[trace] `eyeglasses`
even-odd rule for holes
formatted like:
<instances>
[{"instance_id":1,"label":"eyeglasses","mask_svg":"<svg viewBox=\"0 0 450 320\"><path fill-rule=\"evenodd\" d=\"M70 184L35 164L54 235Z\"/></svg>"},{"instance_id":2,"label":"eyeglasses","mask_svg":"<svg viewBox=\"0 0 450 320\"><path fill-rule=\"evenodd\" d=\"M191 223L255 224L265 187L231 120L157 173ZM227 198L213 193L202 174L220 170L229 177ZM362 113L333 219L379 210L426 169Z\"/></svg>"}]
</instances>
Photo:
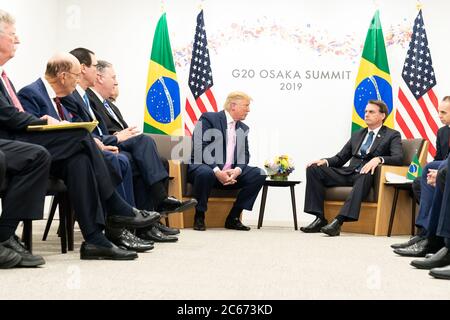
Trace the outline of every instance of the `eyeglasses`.
<instances>
[{"instance_id":1,"label":"eyeglasses","mask_svg":"<svg viewBox=\"0 0 450 320\"><path fill-rule=\"evenodd\" d=\"M81 72L79 73L75 73L68 71L69 72L65 72L73 75L74 75L76 79L79 79L81 76Z\"/></svg>"}]
</instances>

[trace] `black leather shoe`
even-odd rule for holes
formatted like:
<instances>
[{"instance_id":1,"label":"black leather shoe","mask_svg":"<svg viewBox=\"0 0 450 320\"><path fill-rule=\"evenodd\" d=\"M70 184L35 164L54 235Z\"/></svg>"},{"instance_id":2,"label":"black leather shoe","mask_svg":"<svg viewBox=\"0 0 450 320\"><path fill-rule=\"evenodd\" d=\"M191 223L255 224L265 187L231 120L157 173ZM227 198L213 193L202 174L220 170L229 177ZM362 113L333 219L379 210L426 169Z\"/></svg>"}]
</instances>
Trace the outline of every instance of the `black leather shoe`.
<instances>
[{"instance_id":1,"label":"black leather shoe","mask_svg":"<svg viewBox=\"0 0 450 320\"><path fill-rule=\"evenodd\" d=\"M163 234L168 235L176 235L180 233L180 230L176 228L172 228L165 225L158 221L154 224Z\"/></svg>"},{"instance_id":2,"label":"black leather shoe","mask_svg":"<svg viewBox=\"0 0 450 320\"><path fill-rule=\"evenodd\" d=\"M175 236L171 236L163 234L157 227L153 226L148 229L140 231L139 230L138 236L139 238L147 240L151 240L155 242L175 242L179 239Z\"/></svg>"},{"instance_id":3,"label":"black leather shoe","mask_svg":"<svg viewBox=\"0 0 450 320\"><path fill-rule=\"evenodd\" d=\"M415 260L411 261L411 265L419 269L430 269L443 267L449 265L450 265L450 253L448 249L449 248L443 247L438 252L431 256L431 257L419 260Z\"/></svg>"},{"instance_id":4,"label":"black leather shoe","mask_svg":"<svg viewBox=\"0 0 450 320\"><path fill-rule=\"evenodd\" d=\"M450 265L440 268L434 268L430 270L429 275L439 279L443 279L450 280Z\"/></svg>"},{"instance_id":5,"label":"black leather shoe","mask_svg":"<svg viewBox=\"0 0 450 320\"><path fill-rule=\"evenodd\" d=\"M5 269L14 267L19 264L22 259L20 255L13 250L4 247L0 245L0 269Z\"/></svg>"},{"instance_id":6,"label":"black leather shoe","mask_svg":"<svg viewBox=\"0 0 450 320\"><path fill-rule=\"evenodd\" d=\"M405 248L401 248L393 250L396 254L403 256L410 257L424 257L429 253L436 253L443 246L437 246L431 243L430 243L429 239L425 239L418 242L417 242L410 246Z\"/></svg>"},{"instance_id":7,"label":"black leather shoe","mask_svg":"<svg viewBox=\"0 0 450 320\"><path fill-rule=\"evenodd\" d=\"M144 240L140 239L128 230L124 228L118 230L118 232L111 228L107 228L105 234L108 239L113 243L119 247L123 247L129 250L139 252L143 252L148 251L154 249L153 244L149 244Z\"/></svg>"},{"instance_id":8,"label":"black leather shoe","mask_svg":"<svg viewBox=\"0 0 450 320\"><path fill-rule=\"evenodd\" d=\"M114 215L108 217L107 222L108 225L114 228L120 228L122 227L135 229L148 227L153 224L160 219L161 215L157 212L153 211L140 210L133 208L134 217L128 216L122 216Z\"/></svg>"},{"instance_id":9,"label":"black leather shoe","mask_svg":"<svg viewBox=\"0 0 450 320\"><path fill-rule=\"evenodd\" d=\"M406 242L394 244L391 245L391 248L395 249L404 248L408 247L426 238L425 236L419 236L417 235L412 237Z\"/></svg>"},{"instance_id":10,"label":"black leather shoe","mask_svg":"<svg viewBox=\"0 0 450 320\"><path fill-rule=\"evenodd\" d=\"M174 197L168 197L162 201L158 207L157 210L159 212L163 215L163 214L167 214L177 212L182 212L191 208L195 207L197 204L197 200L193 199L182 201L179 200Z\"/></svg>"},{"instance_id":11,"label":"black leather shoe","mask_svg":"<svg viewBox=\"0 0 450 320\"><path fill-rule=\"evenodd\" d=\"M341 224L337 219L335 219L329 224L328 224L320 229L321 232L326 234L330 236L340 236Z\"/></svg>"},{"instance_id":12,"label":"black leather shoe","mask_svg":"<svg viewBox=\"0 0 450 320\"><path fill-rule=\"evenodd\" d=\"M316 233L320 232L320 229L328 224L328 222L327 220L323 218L317 217L314 221L307 226L305 227L301 227L300 230L306 233Z\"/></svg>"},{"instance_id":13,"label":"black leather shoe","mask_svg":"<svg viewBox=\"0 0 450 320\"><path fill-rule=\"evenodd\" d=\"M80 258L83 260L135 260L138 256L135 251L129 251L118 247L113 244L111 248L109 248L83 242L81 246L80 253Z\"/></svg>"},{"instance_id":14,"label":"black leather shoe","mask_svg":"<svg viewBox=\"0 0 450 320\"><path fill-rule=\"evenodd\" d=\"M206 229L205 220L204 216L200 216L196 215L194 218L194 222L193 229L199 231L205 231Z\"/></svg>"},{"instance_id":15,"label":"black leather shoe","mask_svg":"<svg viewBox=\"0 0 450 320\"><path fill-rule=\"evenodd\" d=\"M242 224L239 218L227 218L225 224L225 228L230 229L238 230L243 231L249 231L251 228Z\"/></svg>"},{"instance_id":16,"label":"black leather shoe","mask_svg":"<svg viewBox=\"0 0 450 320\"><path fill-rule=\"evenodd\" d=\"M7 240L0 244L7 248L11 249L21 256L21 261L15 266L22 267L34 267L45 264L45 261L42 256L36 255L32 255L19 240L17 236L13 235Z\"/></svg>"}]
</instances>

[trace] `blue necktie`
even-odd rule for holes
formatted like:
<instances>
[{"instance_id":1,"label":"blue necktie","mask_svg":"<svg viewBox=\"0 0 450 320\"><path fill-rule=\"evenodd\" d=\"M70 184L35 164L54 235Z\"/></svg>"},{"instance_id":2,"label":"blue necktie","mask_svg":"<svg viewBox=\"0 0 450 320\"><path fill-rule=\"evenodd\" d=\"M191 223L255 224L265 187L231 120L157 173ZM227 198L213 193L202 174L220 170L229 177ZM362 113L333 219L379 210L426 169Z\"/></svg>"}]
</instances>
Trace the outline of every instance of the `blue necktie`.
<instances>
[{"instance_id":1,"label":"blue necktie","mask_svg":"<svg viewBox=\"0 0 450 320\"><path fill-rule=\"evenodd\" d=\"M92 118L93 120L97 120L93 111L90 105L89 99L86 93L83 95L83 99L88 112ZM103 136L102 130L101 130L99 125L98 124L97 129L98 131L100 136Z\"/></svg>"},{"instance_id":2,"label":"blue necktie","mask_svg":"<svg viewBox=\"0 0 450 320\"><path fill-rule=\"evenodd\" d=\"M372 131L370 131L367 140L365 142L361 147L360 150L360 154L363 156L365 156L367 152L367 151L371 145L373 141L374 132Z\"/></svg>"},{"instance_id":3,"label":"blue necktie","mask_svg":"<svg viewBox=\"0 0 450 320\"><path fill-rule=\"evenodd\" d=\"M108 112L113 118L117 123L121 124L121 123L116 115L110 106L106 99L103 102L104 105Z\"/></svg>"}]
</instances>

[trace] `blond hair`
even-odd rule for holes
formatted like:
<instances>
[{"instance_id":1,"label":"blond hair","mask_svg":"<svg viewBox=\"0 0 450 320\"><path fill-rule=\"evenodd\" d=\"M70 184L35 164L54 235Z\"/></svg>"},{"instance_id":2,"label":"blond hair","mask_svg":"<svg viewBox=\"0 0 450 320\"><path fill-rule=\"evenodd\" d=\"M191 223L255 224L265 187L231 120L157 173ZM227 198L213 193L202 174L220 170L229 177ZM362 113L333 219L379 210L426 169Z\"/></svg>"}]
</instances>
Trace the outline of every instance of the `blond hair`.
<instances>
[{"instance_id":1,"label":"blond hair","mask_svg":"<svg viewBox=\"0 0 450 320\"><path fill-rule=\"evenodd\" d=\"M0 9L0 32L3 32L3 29L1 23L2 23L6 24L11 25L15 24L15 18L9 13L5 11Z\"/></svg>"},{"instance_id":2,"label":"blond hair","mask_svg":"<svg viewBox=\"0 0 450 320\"><path fill-rule=\"evenodd\" d=\"M231 107L231 103L233 103L240 100L252 101L252 99L250 96L243 92L237 91L233 92L232 92L228 95L226 100L224 104L224 110L225 110L229 111Z\"/></svg>"}]
</instances>

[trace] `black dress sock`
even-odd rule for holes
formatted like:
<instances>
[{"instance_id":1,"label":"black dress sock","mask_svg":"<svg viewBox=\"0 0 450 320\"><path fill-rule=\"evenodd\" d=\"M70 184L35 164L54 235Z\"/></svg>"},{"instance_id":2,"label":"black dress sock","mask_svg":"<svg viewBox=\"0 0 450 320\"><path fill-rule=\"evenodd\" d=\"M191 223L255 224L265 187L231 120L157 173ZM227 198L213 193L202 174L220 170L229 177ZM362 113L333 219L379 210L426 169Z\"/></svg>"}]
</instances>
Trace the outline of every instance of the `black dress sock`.
<instances>
[{"instance_id":1,"label":"black dress sock","mask_svg":"<svg viewBox=\"0 0 450 320\"><path fill-rule=\"evenodd\" d=\"M108 213L108 214L113 215L130 216L132 217L136 215L133 212L133 207L128 204L117 192L118 191L114 191L110 198L106 200L106 209Z\"/></svg>"},{"instance_id":2,"label":"black dress sock","mask_svg":"<svg viewBox=\"0 0 450 320\"><path fill-rule=\"evenodd\" d=\"M90 244L93 244L99 246L108 248L112 248L113 247L112 243L108 240L101 230L100 227L99 229L88 235L85 239L86 242Z\"/></svg>"},{"instance_id":3,"label":"black dress sock","mask_svg":"<svg viewBox=\"0 0 450 320\"><path fill-rule=\"evenodd\" d=\"M233 206L229 213L228 217L227 218L231 219L238 218L238 220L241 214L243 209L238 208Z\"/></svg>"},{"instance_id":4,"label":"black dress sock","mask_svg":"<svg viewBox=\"0 0 450 320\"><path fill-rule=\"evenodd\" d=\"M163 181L159 181L150 186L151 198L153 199L153 203L156 205L156 209L159 206L162 201L168 197L167 190L166 192L166 187Z\"/></svg>"}]
</instances>

